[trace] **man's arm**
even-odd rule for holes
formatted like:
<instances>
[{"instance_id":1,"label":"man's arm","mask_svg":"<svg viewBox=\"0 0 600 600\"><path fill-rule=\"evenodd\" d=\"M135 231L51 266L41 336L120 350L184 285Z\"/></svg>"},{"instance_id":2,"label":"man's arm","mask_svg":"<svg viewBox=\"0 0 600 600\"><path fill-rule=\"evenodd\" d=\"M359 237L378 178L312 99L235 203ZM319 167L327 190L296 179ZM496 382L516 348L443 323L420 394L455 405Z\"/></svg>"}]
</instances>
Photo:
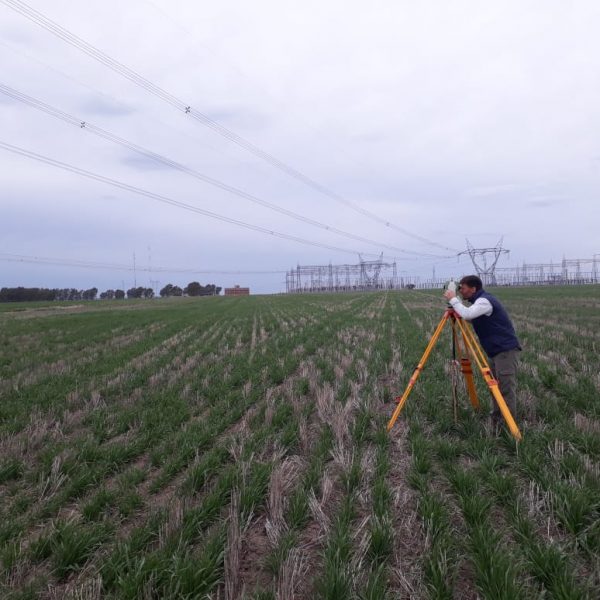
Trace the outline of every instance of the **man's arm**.
<instances>
[{"instance_id":1,"label":"man's arm","mask_svg":"<svg viewBox=\"0 0 600 600\"><path fill-rule=\"evenodd\" d=\"M472 306L468 307L464 306L457 297L449 298L449 302L452 308L457 312L459 316L468 321L484 315L489 317L493 311L493 307L487 298L478 298Z\"/></svg>"}]
</instances>

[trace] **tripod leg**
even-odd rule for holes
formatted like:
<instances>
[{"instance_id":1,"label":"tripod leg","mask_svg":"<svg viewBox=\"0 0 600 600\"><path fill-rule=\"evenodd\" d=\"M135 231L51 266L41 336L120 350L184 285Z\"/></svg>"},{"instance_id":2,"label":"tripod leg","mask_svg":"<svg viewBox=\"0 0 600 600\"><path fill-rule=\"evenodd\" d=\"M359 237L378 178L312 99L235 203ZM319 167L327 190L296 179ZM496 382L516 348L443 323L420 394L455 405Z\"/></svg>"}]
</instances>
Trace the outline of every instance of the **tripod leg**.
<instances>
[{"instance_id":1,"label":"tripod leg","mask_svg":"<svg viewBox=\"0 0 600 600\"><path fill-rule=\"evenodd\" d=\"M464 334L459 325L459 330L461 331L462 337L460 349L461 357L460 361L461 365L461 370L463 374L471 403L474 409L478 410L480 407L474 381L471 359L470 357L468 341L464 338Z\"/></svg>"},{"instance_id":2,"label":"tripod leg","mask_svg":"<svg viewBox=\"0 0 600 600\"><path fill-rule=\"evenodd\" d=\"M457 336L455 319L451 318L452 332L452 368L451 372L452 388L453 410L454 422L456 426L458 422L458 404L457 383L456 368L457 362L456 358L457 342Z\"/></svg>"},{"instance_id":3,"label":"tripod leg","mask_svg":"<svg viewBox=\"0 0 600 600\"><path fill-rule=\"evenodd\" d=\"M457 321L458 325L462 332L463 337L483 376L490 390L511 433L517 440L521 440L522 436L518 427L499 389L497 380L495 379L487 362L485 359L476 339L470 329L460 321Z\"/></svg>"},{"instance_id":4,"label":"tripod leg","mask_svg":"<svg viewBox=\"0 0 600 600\"><path fill-rule=\"evenodd\" d=\"M522 437L518 427L500 391L497 380L493 376L488 366L487 373L484 373L484 377L497 404L512 434L517 439L521 441Z\"/></svg>"},{"instance_id":5,"label":"tripod leg","mask_svg":"<svg viewBox=\"0 0 600 600\"><path fill-rule=\"evenodd\" d=\"M425 364L449 317L449 313L447 312L443 316L430 340L422 357L413 373L403 394L398 401L398 405L394 411L390 420L387 426L387 431L391 430L397 419L409 395L425 365Z\"/></svg>"},{"instance_id":6,"label":"tripod leg","mask_svg":"<svg viewBox=\"0 0 600 600\"><path fill-rule=\"evenodd\" d=\"M461 359L461 369L465 379L468 392L471 403L474 409L479 410L480 406L473 377L473 372L471 362L468 357Z\"/></svg>"}]
</instances>

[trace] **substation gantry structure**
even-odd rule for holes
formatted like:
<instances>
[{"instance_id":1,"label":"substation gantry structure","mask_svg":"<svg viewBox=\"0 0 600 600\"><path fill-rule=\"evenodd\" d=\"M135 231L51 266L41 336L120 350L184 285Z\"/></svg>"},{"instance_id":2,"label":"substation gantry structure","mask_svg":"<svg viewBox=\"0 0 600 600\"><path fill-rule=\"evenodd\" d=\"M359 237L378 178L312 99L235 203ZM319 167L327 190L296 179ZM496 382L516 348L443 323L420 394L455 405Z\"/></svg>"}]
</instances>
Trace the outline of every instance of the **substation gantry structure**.
<instances>
[{"instance_id":1,"label":"substation gantry structure","mask_svg":"<svg viewBox=\"0 0 600 600\"><path fill-rule=\"evenodd\" d=\"M600 283L600 254L594 254L592 258L581 258L571 259L563 258L562 262L536 263L524 263L520 266L496 269L496 276L497 284L505 286L526 285L568 285L595 284Z\"/></svg>"},{"instance_id":2,"label":"substation gantry structure","mask_svg":"<svg viewBox=\"0 0 600 600\"><path fill-rule=\"evenodd\" d=\"M396 262L385 262L382 255L376 260L364 260L360 255L358 264L298 265L286 273L286 293L325 293L398 289L414 285L413 278L403 276L399 276Z\"/></svg>"}]
</instances>

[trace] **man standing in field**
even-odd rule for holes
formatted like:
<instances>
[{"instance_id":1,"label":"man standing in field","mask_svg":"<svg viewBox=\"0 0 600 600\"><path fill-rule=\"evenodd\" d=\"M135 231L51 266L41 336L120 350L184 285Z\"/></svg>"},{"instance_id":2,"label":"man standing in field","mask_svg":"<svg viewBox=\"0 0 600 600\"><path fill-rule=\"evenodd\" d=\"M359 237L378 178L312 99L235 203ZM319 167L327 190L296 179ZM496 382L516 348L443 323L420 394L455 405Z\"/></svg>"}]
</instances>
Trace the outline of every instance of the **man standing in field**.
<instances>
[{"instance_id":1,"label":"man standing in field","mask_svg":"<svg viewBox=\"0 0 600 600\"><path fill-rule=\"evenodd\" d=\"M468 300L472 305L468 307L462 304L453 291L447 290L444 295L452 307L460 317L471 322L482 346L490 360L490 366L498 382L500 391L512 415L516 419L516 383L518 353L521 348L512 323L506 311L500 302L493 296L485 291L481 280L477 275L464 276L460 281L458 289L463 299ZM493 428L497 428L501 424L502 416L499 408L494 400L494 408L491 415Z\"/></svg>"}]
</instances>

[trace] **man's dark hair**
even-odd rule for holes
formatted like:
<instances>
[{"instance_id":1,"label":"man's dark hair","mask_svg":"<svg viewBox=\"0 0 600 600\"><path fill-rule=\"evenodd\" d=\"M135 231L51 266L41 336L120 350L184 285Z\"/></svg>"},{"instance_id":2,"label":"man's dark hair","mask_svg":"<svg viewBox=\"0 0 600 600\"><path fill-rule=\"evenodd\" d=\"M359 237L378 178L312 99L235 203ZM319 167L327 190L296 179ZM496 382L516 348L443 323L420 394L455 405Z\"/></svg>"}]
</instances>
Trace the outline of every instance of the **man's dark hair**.
<instances>
[{"instance_id":1,"label":"man's dark hair","mask_svg":"<svg viewBox=\"0 0 600 600\"><path fill-rule=\"evenodd\" d=\"M464 277L460 280L460 284L463 284L469 287L475 287L477 292L483 288L483 284L481 280L478 276L474 275L469 275Z\"/></svg>"}]
</instances>

